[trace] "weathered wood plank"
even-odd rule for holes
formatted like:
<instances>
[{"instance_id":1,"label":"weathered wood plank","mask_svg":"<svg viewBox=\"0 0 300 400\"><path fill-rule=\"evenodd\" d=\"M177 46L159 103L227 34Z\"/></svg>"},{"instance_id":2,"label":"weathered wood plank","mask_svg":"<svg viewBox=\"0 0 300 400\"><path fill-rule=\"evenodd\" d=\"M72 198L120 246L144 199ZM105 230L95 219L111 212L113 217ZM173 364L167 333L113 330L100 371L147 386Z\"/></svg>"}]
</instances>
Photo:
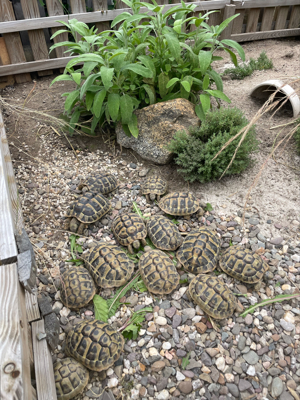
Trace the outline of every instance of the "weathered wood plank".
<instances>
[{"instance_id":1,"label":"weathered wood plank","mask_svg":"<svg viewBox=\"0 0 300 400\"><path fill-rule=\"evenodd\" d=\"M233 22L232 30L232 34L236 33L242 33L244 17L245 15L245 10L241 9L243 10L236 10L236 14L239 14L239 16L234 19Z\"/></svg>"},{"instance_id":2,"label":"weathered wood plank","mask_svg":"<svg viewBox=\"0 0 300 400\"><path fill-rule=\"evenodd\" d=\"M70 0L70 2L72 13L85 13L86 11L86 9L85 0Z\"/></svg>"},{"instance_id":3,"label":"weathered wood plank","mask_svg":"<svg viewBox=\"0 0 300 400\"><path fill-rule=\"evenodd\" d=\"M49 16L59 16L59 17L64 14L64 11L62 6L60 0L46 0L47 11L48 11ZM55 44L58 43L65 41L68 41L68 33L62 33L55 37L53 40ZM59 47L54 50L58 58L67 56L64 52L67 50L67 47ZM51 29L52 35L57 31L60 29L58 28L53 28Z\"/></svg>"},{"instance_id":4,"label":"weathered wood plank","mask_svg":"<svg viewBox=\"0 0 300 400\"><path fill-rule=\"evenodd\" d=\"M224 21L228 18L229 18L235 14L236 7L232 4L229 4L225 6L223 17L223 21ZM220 36L220 40L226 39L230 39L232 30L233 22L234 21L231 21L228 26L224 29Z\"/></svg>"},{"instance_id":5,"label":"weathered wood plank","mask_svg":"<svg viewBox=\"0 0 300 400\"><path fill-rule=\"evenodd\" d=\"M275 30L285 29L287 21L287 18L289 10L290 7L288 6L284 7L280 7L278 13L276 20L275 26ZM300 21L299 22L300 24Z\"/></svg>"},{"instance_id":6,"label":"weathered wood plank","mask_svg":"<svg viewBox=\"0 0 300 400\"><path fill-rule=\"evenodd\" d=\"M288 4L289 6L294 5L299 5L299 0L264 0L266 1L258 0L232 0L231 3L236 5L237 8L249 8L266 7L270 7L285 6Z\"/></svg>"},{"instance_id":7,"label":"weathered wood plank","mask_svg":"<svg viewBox=\"0 0 300 400\"><path fill-rule=\"evenodd\" d=\"M57 400L54 377L53 365L52 363L51 354L47 344L46 339L38 340L36 335L39 333L45 333L44 323L43 319L32 323L32 336L33 342L34 360L36 381L37 391L37 396L39 400Z\"/></svg>"},{"instance_id":8,"label":"weathered wood plank","mask_svg":"<svg viewBox=\"0 0 300 400\"><path fill-rule=\"evenodd\" d=\"M0 33L18 32L24 30L33 30L56 27L63 27L58 21L56 16L48 16L50 17L39 18L35 18L28 20L8 21L0 24ZM125 10L121 9L118 9L116 10L108 10L106 14L100 11L78 14L62 15L59 19L68 23L68 19L74 18L86 23L93 23L107 21L111 21ZM210 0L203 2L203 1L190 4L196 4L195 12L198 11L208 10L223 9L225 5L230 3L230 0ZM175 5L172 4L166 4L163 12L165 12ZM141 13L147 11L146 7L142 7L140 10Z\"/></svg>"},{"instance_id":9,"label":"weathered wood plank","mask_svg":"<svg viewBox=\"0 0 300 400\"><path fill-rule=\"evenodd\" d=\"M34 59L37 60L45 59L49 59L49 55L44 33L42 29L36 30L28 30L29 29L27 26L28 34L30 43ZM26 18L25 23L30 19L34 19L36 18L43 19L45 18L40 18L40 14L38 5L37 0L20 0L21 5L24 16ZM45 71L41 71L37 74L40 76L50 75L54 72L50 70Z\"/></svg>"},{"instance_id":10,"label":"weathered wood plank","mask_svg":"<svg viewBox=\"0 0 300 400\"><path fill-rule=\"evenodd\" d=\"M223 10L218 10L218 12L213 13L209 15L209 18L208 25L212 26L219 25L221 24L222 20L222 16Z\"/></svg>"},{"instance_id":11,"label":"weathered wood plank","mask_svg":"<svg viewBox=\"0 0 300 400\"><path fill-rule=\"evenodd\" d=\"M246 29L246 33L252 32L256 32L257 31L258 19L259 21L260 8L256 8L249 10L249 11L247 23Z\"/></svg>"},{"instance_id":12,"label":"weathered wood plank","mask_svg":"<svg viewBox=\"0 0 300 400\"><path fill-rule=\"evenodd\" d=\"M5 41L3 37L0 37L0 65L7 65L11 64L11 63L8 52L6 46ZM15 82L14 76L13 75L9 75L4 78L0 78L0 89L2 89L9 85L13 85Z\"/></svg>"},{"instance_id":13,"label":"weathered wood plank","mask_svg":"<svg viewBox=\"0 0 300 400\"><path fill-rule=\"evenodd\" d=\"M30 294L30 293L26 291L25 296L26 304L27 318L28 322L36 321L36 320L40 319L40 313L36 294Z\"/></svg>"},{"instance_id":14,"label":"weathered wood plank","mask_svg":"<svg viewBox=\"0 0 300 400\"><path fill-rule=\"evenodd\" d=\"M300 22L300 5L298 5L293 7L289 24L289 29L295 28L299 28Z\"/></svg>"},{"instance_id":15,"label":"weathered wood plank","mask_svg":"<svg viewBox=\"0 0 300 400\"><path fill-rule=\"evenodd\" d=\"M21 39L20 38L20 34L15 32L16 33L8 33L3 35L11 63L14 64L26 62L26 59L22 45ZM0 0L0 24L6 21L15 21L15 17L13 7L9 0ZM31 77L30 74L21 74L15 77L17 83L23 83L31 81Z\"/></svg>"},{"instance_id":16,"label":"weathered wood plank","mask_svg":"<svg viewBox=\"0 0 300 400\"><path fill-rule=\"evenodd\" d=\"M102 11L105 13L106 13L108 9L107 4L107 0L93 0L93 11ZM104 22L96 23L95 25L98 30L98 33L105 31L110 29L110 22L106 21Z\"/></svg>"},{"instance_id":17,"label":"weathered wood plank","mask_svg":"<svg viewBox=\"0 0 300 400\"><path fill-rule=\"evenodd\" d=\"M268 31L272 30L272 25L274 17L275 9L275 7L267 7L269 8L264 8L262 22L261 29L262 33L264 31Z\"/></svg>"},{"instance_id":18,"label":"weathered wood plank","mask_svg":"<svg viewBox=\"0 0 300 400\"><path fill-rule=\"evenodd\" d=\"M296 28L298 29L290 29L276 30L278 31L273 30L264 32L258 32L239 34L235 34L231 36L231 39L240 42L259 40L266 39L272 39L282 37L299 36L300 34L300 28ZM2 67L0 67L0 71Z\"/></svg>"},{"instance_id":19,"label":"weathered wood plank","mask_svg":"<svg viewBox=\"0 0 300 400\"><path fill-rule=\"evenodd\" d=\"M26 316L24 291L18 282L17 264L11 264L0 267L0 302L1 306L0 319L0 390L1 398L6 399L32 400L32 395L30 369L30 360L28 344L28 334Z\"/></svg>"}]
</instances>

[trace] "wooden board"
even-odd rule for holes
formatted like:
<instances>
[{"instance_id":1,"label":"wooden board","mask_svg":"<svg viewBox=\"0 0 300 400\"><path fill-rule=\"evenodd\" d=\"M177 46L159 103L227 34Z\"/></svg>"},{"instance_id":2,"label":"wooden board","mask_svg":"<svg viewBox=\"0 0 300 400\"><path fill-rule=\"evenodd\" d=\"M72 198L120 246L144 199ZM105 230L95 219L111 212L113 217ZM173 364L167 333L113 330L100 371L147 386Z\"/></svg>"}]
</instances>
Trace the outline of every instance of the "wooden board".
<instances>
[{"instance_id":1,"label":"wooden board","mask_svg":"<svg viewBox=\"0 0 300 400\"><path fill-rule=\"evenodd\" d=\"M107 0L93 0L93 11L103 11L103 13L107 13L108 8L107 5ZM105 22L96 23L95 25L98 30L98 34L99 33L103 31L111 29L110 28L110 22L107 21Z\"/></svg>"},{"instance_id":2,"label":"wooden board","mask_svg":"<svg viewBox=\"0 0 300 400\"><path fill-rule=\"evenodd\" d=\"M246 29L246 33L251 32L256 32L260 13L260 8L256 8L249 10L249 11L247 23Z\"/></svg>"},{"instance_id":3,"label":"wooden board","mask_svg":"<svg viewBox=\"0 0 300 400\"><path fill-rule=\"evenodd\" d=\"M34 59L37 60L45 59L49 59L48 48L46 42L44 33L42 29L32 31L27 27L29 39ZM40 14L38 5L37 0L20 0L24 17L26 18L25 23L26 23L28 19L33 19L38 18L43 20L45 18L40 18ZM39 76L51 75L54 72L50 70L45 70L47 71L42 71L38 72Z\"/></svg>"},{"instance_id":4,"label":"wooden board","mask_svg":"<svg viewBox=\"0 0 300 400\"><path fill-rule=\"evenodd\" d=\"M26 306L27 318L28 322L36 321L36 320L40 319L40 313L37 299L37 295L30 294L27 290L25 294Z\"/></svg>"},{"instance_id":5,"label":"wooden board","mask_svg":"<svg viewBox=\"0 0 300 400\"><path fill-rule=\"evenodd\" d=\"M86 13L86 9L85 0L70 0L71 10L73 14L78 13Z\"/></svg>"},{"instance_id":6,"label":"wooden board","mask_svg":"<svg viewBox=\"0 0 300 400\"><path fill-rule=\"evenodd\" d=\"M236 10L235 14L241 14L233 20L232 34L237 33L242 33L244 17L245 15L245 10L241 9L242 10Z\"/></svg>"},{"instance_id":7,"label":"wooden board","mask_svg":"<svg viewBox=\"0 0 300 400\"><path fill-rule=\"evenodd\" d=\"M9 264L17 260L17 250L15 241L14 230L14 225L9 188L7 179L8 173L6 163L5 155L2 144L2 138L6 139L4 123L2 115L0 109L0 135L1 139L0 144L0 271L2 264ZM0 287L0 291L2 290Z\"/></svg>"},{"instance_id":8,"label":"wooden board","mask_svg":"<svg viewBox=\"0 0 300 400\"><path fill-rule=\"evenodd\" d=\"M46 339L39 341L37 339L37 333L45 333L44 320L40 320L32 323L32 337L33 341L34 361L36 382L37 392L37 396L38 400L57 400L54 377L53 365L50 351L47 344Z\"/></svg>"},{"instance_id":9,"label":"wooden board","mask_svg":"<svg viewBox=\"0 0 300 400\"><path fill-rule=\"evenodd\" d=\"M11 64L8 52L6 46L5 41L3 37L0 37L0 65L7 65ZM4 78L0 78L0 89L2 89L9 85L13 85L15 82L14 76L13 75L9 75Z\"/></svg>"},{"instance_id":10,"label":"wooden board","mask_svg":"<svg viewBox=\"0 0 300 400\"><path fill-rule=\"evenodd\" d=\"M231 39L236 41L239 42L252 41L266 39L272 39L282 37L299 36L300 34L300 28L296 28L298 29L290 29L276 30L278 31L273 30L264 32L258 32L239 34L235 34L231 36ZM0 67L0 71L2 67Z\"/></svg>"},{"instance_id":11,"label":"wooden board","mask_svg":"<svg viewBox=\"0 0 300 400\"><path fill-rule=\"evenodd\" d=\"M294 5L299 5L299 0L231 0L231 3L236 5L237 8L249 8L266 7L270 7L285 6L288 4L289 6Z\"/></svg>"},{"instance_id":12,"label":"wooden board","mask_svg":"<svg viewBox=\"0 0 300 400\"><path fill-rule=\"evenodd\" d=\"M288 6L284 7L280 7L278 13L276 20L275 26L275 30L284 29L285 29L287 21L287 18L289 10L290 7ZM300 24L300 21L299 22Z\"/></svg>"},{"instance_id":13,"label":"wooden board","mask_svg":"<svg viewBox=\"0 0 300 400\"><path fill-rule=\"evenodd\" d=\"M55 16L59 17L63 15L64 11L62 6L60 0L46 0L47 11L48 11L49 16ZM67 41L68 41L68 33L62 33L54 38L53 40L55 44L60 42ZM67 56L64 52L67 50L67 47L59 47L54 50L58 58ZM57 31L61 29L60 28L53 28L51 29L52 35Z\"/></svg>"},{"instance_id":14,"label":"wooden board","mask_svg":"<svg viewBox=\"0 0 300 400\"><path fill-rule=\"evenodd\" d=\"M230 17L234 15L235 13L236 8L235 5L230 4L225 6L223 17L223 20L225 20ZM233 22L234 21L231 21L228 26L224 29L220 36L220 40L226 39L230 39L232 30Z\"/></svg>"},{"instance_id":15,"label":"wooden board","mask_svg":"<svg viewBox=\"0 0 300 400\"><path fill-rule=\"evenodd\" d=\"M18 281L17 264L11 264L0 267L0 303L1 307L0 314L0 388L1 398L6 399L32 400L32 395L30 369L30 359L28 343L28 334L26 316L24 291Z\"/></svg>"},{"instance_id":16,"label":"wooden board","mask_svg":"<svg viewBox=\"0 0 300 400\"><path fill-rule=\"evenodd\" d=\"M26 59L22 45L19 33L8 33L3 35L11 63L14 64L26 62ZM9 0L0 0L0 24L6 21L11 21L15 20L15 17L13 7ZM31 77L29 73L25 74L22 74L15 76L16 82L19 83L23 83L31 81Z\"/></svg>"},{"instance_id":17,"label":"wooden board","mask_svg":"<svg viewBox=\"0 0 300 400\"><path fill-rule=\"evenodd\" d=\"M274 20L275 7L267 7L269 8L264 8L262 22L261 27L261 31L268 31L272 30L273 18Z\"/></svg>"},{"instance_id":18,"label":"wooden board","mask_svg":"<svg viewBox=\"0 0 300 400\"><path fill-rule=\"evenodd\" d=\"M210 14L209 17L208 25L212 26L219 25L220 25L222 21L223 11L224 10L218 10L218 12Z\"/></svg>"},{"instance_id":19,"label":"wooden board","mask_svg":"<svg viewBox=\"0 0 300 400\"><path fill-rule=\"evenodd\" d=\"M289 26L290 29L295 28L299 28L300 26L300 5L298 5L293 7L290 19Z\"/></svg>"}]
</instances>

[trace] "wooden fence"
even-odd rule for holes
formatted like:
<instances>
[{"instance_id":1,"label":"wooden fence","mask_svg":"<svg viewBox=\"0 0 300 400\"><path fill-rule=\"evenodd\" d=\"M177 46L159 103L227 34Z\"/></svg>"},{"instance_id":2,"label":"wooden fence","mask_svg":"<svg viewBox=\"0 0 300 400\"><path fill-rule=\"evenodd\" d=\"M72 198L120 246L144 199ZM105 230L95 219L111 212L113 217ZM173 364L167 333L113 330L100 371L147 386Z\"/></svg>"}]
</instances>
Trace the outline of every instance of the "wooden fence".
<instances>
[{"instance_id":1,"label":"wooden fence","mask_svg":"<svg viewBox=\"0 0 300 400\"><path fill-rule=\"evenodd\" d=\"M54 377L51 354L45 339L38 341L38 334L45 334L44 320L41 318L36 294L30 294L20 283L21 272L28 267L24 261L24 245L20 245L20 236L26 239L26 235L13 169L2 115L0 109L0 399L37 400L57 400L54 382ZM34 264L29 266L33 272L31 287L35 285L34 257L28 256ZM31 380L34 376L36 381L36 391L31 384ZM29 247L31 246L28 238Z\"/></svg>"},{"instance_id":2,"label":"wooden fence","mask_svg":"<svg viewBox=\"0 0 300 400\"><path fill-rule=\"evenodd\" d=\"M116 9L108 10L107 0L67 0L71 14L65 15L62 0L44 0L45 4L44 8L39 5L38 0L17 0L21 3L12 4L10 0L0 0L0 48L0 86L2 80L9 83L15 81L19 83L31 81L30 73L37 72L40 76L53 74L53 69L63 68L70 59L63 52L62 48L57 49L49 55L50 37L61 25L58 20L66 21L70 18L75 18L86 23L95 24L100 32L108 28L110 22L118 15L124 11L122 0L116 0ZM239 42L300 35L300 5L298 0L202 0L194 3L197 7L194 12L203 12L211 10L220 10L220 13L212 14L209 23L214 25L219 24L226 18L236 13L240 14L225 32L223 37L231 38ZM165 4L166 10L175 5L177 0L172 0L173 4L169 4L169 0L158 0L158 4ZM54 39L54 43L67 40L67 34L61 34ZM26 46L26 37L29 45Z\"/></svg>"}]
</instances>

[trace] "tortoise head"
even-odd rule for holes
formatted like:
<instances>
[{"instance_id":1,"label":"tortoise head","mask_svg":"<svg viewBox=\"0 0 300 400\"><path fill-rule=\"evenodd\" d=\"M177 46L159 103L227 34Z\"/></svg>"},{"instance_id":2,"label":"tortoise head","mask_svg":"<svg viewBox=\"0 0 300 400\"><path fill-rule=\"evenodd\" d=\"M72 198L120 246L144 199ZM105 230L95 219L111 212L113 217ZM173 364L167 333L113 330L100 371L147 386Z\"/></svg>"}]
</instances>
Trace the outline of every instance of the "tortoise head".
<instances>
[{"instance_id":1,"label":"tortoise head","mask_svg":"<svg viewBox=\"0 0 300 400\"><path fill-rule=\"evenodd\" d=\"M149 193L151 194L149 196L151 201L154 201L156 197L157 196L153 193Z\"/></svg>"},{"instance_id":2,"label":"tortoise head","mask_svg":"<svg viewBox=\"0 0 300 400\"><path fill-rule=\"evenodd\" d=\"M135 240L132 244L132 245L135 249L139 249L140 245L140 241L139 240Z\"/></svg>"}]
</instances>

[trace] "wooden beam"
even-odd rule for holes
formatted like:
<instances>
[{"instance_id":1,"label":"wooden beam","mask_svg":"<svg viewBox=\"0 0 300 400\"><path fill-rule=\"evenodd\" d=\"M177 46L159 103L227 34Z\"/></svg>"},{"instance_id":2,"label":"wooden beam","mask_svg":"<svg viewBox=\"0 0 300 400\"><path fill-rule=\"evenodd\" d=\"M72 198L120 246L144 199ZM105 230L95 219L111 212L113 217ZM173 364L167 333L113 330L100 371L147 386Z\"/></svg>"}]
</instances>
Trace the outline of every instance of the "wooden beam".
<instances>
[{"instance_id":1,"label":"wooden beam","mask_svg":"<svg viewBox=\"0 0 300 400\"><path fill-rule=\"evenodd\" d=\"M49 16L55 16L57 17L64 14L64 11L62 6L60 0L46 0L47 11L48 11ZM64 41L68 41L68 33L66 32L60 34L53 39L54 43L59 43ZM58 47L53 51L57 54L56 55L58 58L67 56L64 52L67 50L67 47L63 46L60 47ZM51 28L52 36L55 32L59 30L59 28Z\"/></svg>"},{"instance_id":2,"label":"wooden beam","mask_svg":"<svg viewBox=\"0 0 300 400\"><path fill-rule=\"evenodd\" d=\"M239 42L252 41L266 39L272 39L282 37L299 36L300 34L300 28L296 28L298 29L291 29L275 30L263 32L258 32L239 34L232 34L231 39L236 41ZM3 67L0 67L0 71L1 69Z\"/></svg>"},{"instance_id":3,"label":"wooden beam","mask_svg":"<svg viewBox=\"0 0 300 400\"><path fill-rule=\"evenodd\" d=\"M248 18L247 20L246 33L252 32L256 32L260 13L260 8L255 8L250 10L249 11Z\"/></svg>"},{"instance_id":4,"label":"wooden beam","mask_svg":"<svg viewBox=\"0 0 300 400\"><path fill-rule=\"evenodd\" d=\"M284 7L280 7L277 16L275 26L275 30L285 29L287 22L287 18L289 10L290 7L288 6ZM300 25L300 20L299 23Z\"/></svg>"},{"instance_id":5,"label":"wooden beam","mask_svg":"<svg viewBox=\"0 0 300 400\"><path fill-rule=\"evenodd\" d=\"M299 5L299 0L264 0L266 1L258 0L232 0L231 3L235 5L236 5L237 8L252 8L267 7L286 6L288 2L289 7L290 6L295 5Z\"/></svg>"},{"instance_id":6,"label":"wooden beam","mask_svg":"<svg viewBox=\"0 0 300 400\"><path fill-rule=\"evenodd\" d=\"M229 4L225 6L223 17L223 21L224 21L228 18L233 16L235 14L236 6L232 4ZM220 40L226 39L230 39L231 37L233 22L234 21L231 21L228 26L224 29L220 36Z\"/></svg>"},{"instance_id":7,"label":"wooden beam","mask_svg":"<svg viewBox=\"0 0 300 400\"><path fill-rule=\"evenodd\" d=\"M232 33L232 34L236 33L242 33L244 17L245 15L245 10L241 9L243 10L236 10L235 13L238 14L239 14L239 16L233 20Z\"/></svg>"},{"instance_id":8,"label":"wooden beam","mask_svg":"<svg viewBox=\"0 0 300 400\"><path fill-rule=\"evenodd\" d=\"M41 18L36 18L24 20L12 21L0 23L0 34L14 32L19 32L23 30L32 30L49 28L58 27L62 28L62 26L57 20L68 22L69 19L74 19L74 18L86 23L93 23L107 21L111 21L125 10L130 11L129 9L120 9L118 10L108 10L107 12L97 11L86 13L56 16L52 16ZM191 3L196 5L195 12L197 11L223 9L225 5L230 3L230 0L211 0ZM174 4L166 4L163 12L165 12L174 6ZM147 7L142 7L139 12L142 13L148 11Z\"/></svg>"},{"instance_id":9,"label":"wooden beam","mask_svg":"<svg viewBox=\"0 0 300 400\"><path fill-rule=\"evenodd\" d=\"M45 333L44 320L40 320L32 323L32 336L33 342L34 360L35 372L37 391L37 398L40 400L57 400L52 359L50 351L47 344L46 339L38 340L37 335L41 333Z\"/></svg>"},{"instance_id":10,"label":"wooden beam","mask_svg":"<svg viewBox=\"0 0 300 400\"><path fill-rule=\"evenodd\" d=\"M1 398L6 399L32 400L32 395L30 369L30 360L28 340L28 330L26 318L25 301L24 291L18 281L17 264L9 264L11 265L0 266L0 303L1 307L0 316L0 390Z\"/></svg>"},{"instance_id":11,"label":"wooden beam","mask_svg":"<svg viewBox=\"0 0 300 400\"><path fill-rule=\"evenodd\" d=\"M26 290L25 297L26 304L27 318L28 322L32 322L40 319L40 313L36 294L31 294L27 291Z\"/></svg>"},{"instance_id":12,"label":"wooden beam","mask_svg":"<svg viewBox=\"0 0 300 400\"><path fill-rule=\"evenodd\" d=\"M93 10L96 11L103 11L103 13L106 13L108 9L107 4L107 0L93 0ZM101 31L109 30L110 28L110 22L108 21L105 22L95 23L96 28L98 29L98 33L103 32Z\"/></svg>"},{"instance_id":13,"label":"wooden beam","mask_svg":"<svg viewBox=\"0 0 300 400\"><path fill-rule=\"evenodd\" d=\"M0 65L7 65L11 64L11 63L8 52L6 46L5 41L3 37L0 37ZM7 77L3 78L0 79L0 89L2 89L9 85L13 85L15 82L14 76L12 75L8 75Z\"/></svg>"},{"instance_id":14,"label":"wooden beam","mask_svg":"<svg viewBox=\"0 0 300 400\"><path fill-rule=\"evenodd\" d=\"M261 27L261 31L268 31L272 30L273 18L274 20L275 7L267 7L269 8L264 8L263 13L263 15Z\"/></svg>"},{"instance_id":15,"label":"wooden beam","mask_svg":"<svg viewBox=\"0 0 300 400\"><path fill-rule=\"evenodd\" d=\"M293 7L291 15L289 24L289 28L299 28L300 20L300 5Z\"/></svg>"}]
</instances>

